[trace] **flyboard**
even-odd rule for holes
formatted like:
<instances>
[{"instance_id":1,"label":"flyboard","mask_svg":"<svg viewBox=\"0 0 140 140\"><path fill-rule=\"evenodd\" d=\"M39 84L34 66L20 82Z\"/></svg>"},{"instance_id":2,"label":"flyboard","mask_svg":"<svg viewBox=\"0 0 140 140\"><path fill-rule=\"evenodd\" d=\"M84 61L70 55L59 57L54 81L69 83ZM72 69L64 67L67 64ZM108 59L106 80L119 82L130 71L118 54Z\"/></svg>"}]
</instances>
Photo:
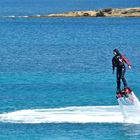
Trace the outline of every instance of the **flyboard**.
<instances>
[{"instance_id":1,"label":"flyboard","mask_svg":"<svg viewBox=\"0 0 140 140\"><path fill-rule=\"evenodd\" d=\"M122 114L124 118L124 121L128 119L130 119L134 121L136 120L134 119L136 119L140 120L140 103L138 99L134 93L130 88L124 88L124 89L118 92L117 91L116 97L121 110Z\"/></svg>"}]
</instances>

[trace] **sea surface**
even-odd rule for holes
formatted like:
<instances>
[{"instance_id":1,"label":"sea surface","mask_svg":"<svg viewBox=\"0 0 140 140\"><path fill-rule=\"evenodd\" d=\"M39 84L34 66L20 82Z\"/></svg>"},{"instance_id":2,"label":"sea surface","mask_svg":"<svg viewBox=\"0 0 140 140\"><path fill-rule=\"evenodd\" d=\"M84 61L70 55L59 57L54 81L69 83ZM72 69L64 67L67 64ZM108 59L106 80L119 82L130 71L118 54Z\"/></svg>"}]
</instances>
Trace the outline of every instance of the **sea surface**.
<instances>
[{"instance_id":1,"label":"sea surface","mask_svg":"<svg viewBox=\"0 0 140 140\"><path fill-rule=\"evenodd\" d=\"M117 111L118 104L115 97L116 87L116 76L112 74L112 65L113 49L118 48L122 54L126 56L132 65L132 69L126 71L126 77L128 84L133 90L137 97L140 99L140 18L54 18L38 19L0 18L0 140L76 140L140 140L140 124L128 123L119 123L119 120L114 123L113 119L117 113L110 117L110 121L106 120L94 121L90 118L89 114L94 115L94 110L99 116L105 113L111 113L110 107ZM0 16L11 16L16 15L21 16L64 12L67 11L97 9L109 7L115 7L119 8L128 7L140 7L140 0L107 0L106 2L103 0L53 0L22 0L0 0ZM46 116L51 119L46 121ZM5 114L4 118L1 114Z\"/></svg>"},{"instance_id":2,"label":"sea surface","mask_svg":"<svg viewBox=\"0 0 140 140\"><path fill-rule=\"evenodd\" d=\"M35 15L39 14L42 15L50 13L57 13L71 11L88 10L92 10L104 8L111 8L109 7L116 8L122 8L135 7L139 7L140 5L140 1L138 0L99 0L21 0L0 0L0 16L5 16L16 15L21 16Z\"/></svg>"}]
</instances>

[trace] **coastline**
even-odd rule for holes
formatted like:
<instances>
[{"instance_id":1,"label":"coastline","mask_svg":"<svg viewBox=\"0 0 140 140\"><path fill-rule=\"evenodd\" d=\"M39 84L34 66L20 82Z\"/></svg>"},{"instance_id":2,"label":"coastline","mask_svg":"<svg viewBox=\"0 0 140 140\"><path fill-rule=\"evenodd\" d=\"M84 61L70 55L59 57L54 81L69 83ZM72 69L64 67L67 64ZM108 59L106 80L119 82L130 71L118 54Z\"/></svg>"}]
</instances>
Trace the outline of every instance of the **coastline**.
<instances>
[{"instance_id":1,"label":"coastline","mask_svg":"<svg viewBox=\"0 0 140 140\"><path fill-rule=\"evenodd\" d=\"M119 18L124 17L140 17L140 7L136 7L134 8L124 8L120 9L116 8L108 8L96 10L82 11L73 11L62 13L57 13L42 15L38 15L22 16L2 16L2 18L13 18L11 19L20 18L28 18L26 19L35 18L57 18L62 17L66 18L71 17L75 18L80 17L89 17L93 18L100 17L121 17Z\"/></svg>"},{"instance_id":2,"label":"coastline","mask_svg":"<svg viewBox=\"0 0 140 140\"><path fill-rule=\"evenodd\" d=\"M116 9L112 8L107 8L99 10L84 11L80 11L68 12L57 14L50 14L45 17L140 17L140 7L136 7L138 8L126 8L120 9L114 8Z\"/></svg>"}]
</instances>

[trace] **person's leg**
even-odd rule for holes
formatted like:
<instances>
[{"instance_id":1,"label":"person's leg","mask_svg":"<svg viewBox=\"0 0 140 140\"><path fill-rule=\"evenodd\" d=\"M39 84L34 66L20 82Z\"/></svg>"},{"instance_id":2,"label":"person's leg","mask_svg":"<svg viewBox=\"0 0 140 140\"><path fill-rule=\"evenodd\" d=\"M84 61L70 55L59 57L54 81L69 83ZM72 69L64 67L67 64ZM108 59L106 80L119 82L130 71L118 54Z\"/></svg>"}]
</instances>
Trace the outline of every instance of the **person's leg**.
<instances>
[{"instance_id":1,"label":"person's leg","mask_svg":"<svg viewBox=\"0 0 140 140\"><path fill-rule=\"evenodd\" d=\"M124 66L121 71L121 78L123 82L124 88L127 88L127 83L125 77L124 77L126 69L125 68Z\"/></svg>"},{"instance_id":2,"label":"person's leg","mask_svg":"<svg viewBox=\"0 0 140 140\"><path fill-rule=\"evenodd\" d=\"M121 81L121 74L120 76L121 72L120 69L117 69L116 71L117 83L117 91L118 91L122 90L120 89L121 83L120 79Z\"/></svg>"}]
</instances>

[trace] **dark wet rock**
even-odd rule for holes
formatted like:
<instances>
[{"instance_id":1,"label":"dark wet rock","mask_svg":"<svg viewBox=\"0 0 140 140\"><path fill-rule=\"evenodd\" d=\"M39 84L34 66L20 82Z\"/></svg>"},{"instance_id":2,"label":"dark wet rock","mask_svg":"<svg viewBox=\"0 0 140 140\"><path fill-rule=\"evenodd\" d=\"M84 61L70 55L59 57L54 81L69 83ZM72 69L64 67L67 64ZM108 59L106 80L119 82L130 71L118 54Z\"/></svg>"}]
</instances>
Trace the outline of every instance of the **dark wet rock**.
<instances>
[{"instance_id":1,"label":"dark wet rock","mask_svg":"<svg viewBox=\"0 0 140 140\"><path fill-rule=\"evenodd\" d=\"M105 16L104 12L100 11L96 13L96 17L104 17Z\"/></svg>"},{"instance_id":2,"label":"dark wet rock","mask_svg":"<svg viewBox=\"0 0 140 140\"><path fill-rule=\"evenodd\" d=\"M127 14L129 12L125 11L122 11L121 14Z\"/></svg>"},{"instance_id":3,"label":"dark wet rock","mask_svg":"<svg viewBox=\"0 0 140 140\"><path fill-rule=\"evenodd\" d=\"M112 8L105 8L107 9L103 9L102 12L110 13L112 10Z\"/></svg>"},{"instance_id":4,"label":"dark wet rock","mask_svg":"<svg viewBox=\"0 0 140 140\"><path fill-rule=\"evenodd\" d=\"M90 16L90 14L88 13L83 13L83 16Z\"/></svg>"}]
</instances>

